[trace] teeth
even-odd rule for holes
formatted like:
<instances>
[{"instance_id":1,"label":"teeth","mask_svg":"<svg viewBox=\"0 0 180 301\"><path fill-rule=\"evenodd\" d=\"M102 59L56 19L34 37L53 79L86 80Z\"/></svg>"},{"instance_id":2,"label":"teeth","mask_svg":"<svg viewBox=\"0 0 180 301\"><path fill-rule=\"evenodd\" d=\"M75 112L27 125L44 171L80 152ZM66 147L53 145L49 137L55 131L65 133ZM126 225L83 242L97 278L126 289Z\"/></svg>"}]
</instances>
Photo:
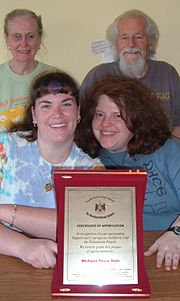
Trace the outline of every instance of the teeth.
<instances>
[{"instance_id":1,"label":"teeth","mask_svg":"<svg viewBox=\"0 0 180 301\"><path fill-rule=\"evenodd\" d=\"M137 52L133 52L129 51L131 52L127 52L125 53L132 54L136 54L141 52L135 51Z\"/></svg>"},{"instance_id":2,"label":"teeth","mask_svg":"<svg viewBox=\"0 0 180 301\"><path fill-rule=\"evenodd\" d=\"M29 50L23 50L25 51L22 50L20 51L19 52L19 53L24 54L25 54L29 53Z\"/></svg>"},{"instance_id":3,"label":"teeth","mask_svg":"<svg viewBox=\"0 0 180 301\"><path fill-rule=\"evenodd\" d=\"M51 124L50 127L55 128L61 128L65 126L65 124Z\"/></svg>"},{"instance_id":4,"label":"teeth","mask_svg":"<svg viewBox=\"0 0 180 301\"><path fill-rule=\"evenodd\" d=\"M111 131L102 131L102 134L106 136L111 135L113 135L115 133Z\"/></svg>"}]
</instances>

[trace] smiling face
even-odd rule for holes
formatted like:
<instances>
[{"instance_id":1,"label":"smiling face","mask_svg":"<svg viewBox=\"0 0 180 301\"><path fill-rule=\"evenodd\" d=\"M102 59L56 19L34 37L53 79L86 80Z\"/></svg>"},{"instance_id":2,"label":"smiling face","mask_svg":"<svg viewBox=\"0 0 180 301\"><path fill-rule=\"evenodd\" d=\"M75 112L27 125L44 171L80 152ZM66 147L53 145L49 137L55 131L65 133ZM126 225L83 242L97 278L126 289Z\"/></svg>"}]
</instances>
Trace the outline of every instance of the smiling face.
<instances>
[{"instance_id":1,"label":"smiling face","mask_svg":"<svg viewBox=\"0 0 180 301\"><path fill-rule=\"evenodd\" d=\"M95 110L94 119L93 117L92 125L93 131L96 138L102 147L112 152L117 152L126 151L128 143L132 136L132 133L130 132L121 116L119 109L115 103L106 95L101 95L99 98L98 104Z\"/></svg>"},{"instance_id":2,"label":"smiling face","mask_svg":"<svg viewBox=\"0 0 180 301\"><path fill-rule=\"evenodd\" d=\"M117 47L118 53L121 53L124 49L128 48L132 48L134 47L140 49L134 53L129 52L125 50L124 57L125 55L127 61L136 61L142 54L146 57L147 52L148 48L148 39L146 30L147 28L147 24L146 20L142 17L138 16L140 17L128 17L120 21L118 25L118 36Z\"/></svg>"},{"instance_id":3,"label":"smiling face","mask_svg":"<svg viewBox=\"0 0 180 301\"><path fill-rule=\"evenodd\" d=\"M124 74L128 75L125 68L128 68L128 66L134 66L135 71L135 77L141 76L145 72L146 66L146 62L149 52L149 46L147 34L146 30L147 28L147 22L143 17L140 16L136 17L128 17L120 21L117 27L118 31L117 50L120 58L120 68L122 66L122 71L125 69Z\"/></svg>"},{"instance_id":4,"label":"smiling face","mask_svg":"<svg viewBox=\"0 0 180 301\"><path fill-rule=\"evenodd\" d=\"M5 34L6 43L10 50L13 57L13 60L17 62L29 62L33 61L37 52L40 47L41 43L41 36L38 31L37 21L33 18L29 17L16 17L11 20L8 21L7 28L7 34Z\"/></svg>"},{"instance_id":5,"label":"smiling face","mask_svg":"<svg viewBox=\"0 0 180 301\"><path fill-rule=\"evenodd\" d=\"M42 145L51 145L60 146L71 145L73 141L74 137L74 133L77 125L77 121L79 116L79 109L73 96L69 94L63 94L59 93L57 94L48 94L37 99L36 100L35 108L32 108L32 113L33 119L37 124L37 138L38 142Z\"/></svg>"}]
</instances>

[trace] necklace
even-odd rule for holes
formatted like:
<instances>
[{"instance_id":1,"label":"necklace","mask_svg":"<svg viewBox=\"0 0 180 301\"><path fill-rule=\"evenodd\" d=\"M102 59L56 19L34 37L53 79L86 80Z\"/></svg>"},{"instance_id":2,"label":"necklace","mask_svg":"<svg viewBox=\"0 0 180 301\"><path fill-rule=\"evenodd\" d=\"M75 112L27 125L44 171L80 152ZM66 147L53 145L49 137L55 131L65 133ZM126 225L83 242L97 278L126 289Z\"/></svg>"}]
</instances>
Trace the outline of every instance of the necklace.
<instances>
[{"instance_id":1,"label":"necklace","mask_svg":"<svg viewBox=\"0 0 180 301\"><path fill-rule=\"evenodd\" d=\"M47 183L45 184L45 188L46 192L50 192L51 191L53 187L52 183L48 182L50 183Z\"/></svg>"},{"instance_id":2,"label":"necklace","mask_svg":"<svg viewBox=\"0 0 180 301\"><path fill-rule=\"evenodd\" d=\"M52 181L53 177L53 173L54 169L58 168L62 168L66 160L66 158L64 161L58 164L54 164L50 165L52 166L50 175L47 177L49 178L47 183L46 183L44 187L45 187L45 191L48 192L50 192L53 188L54 187L52 182L54 181Z\"/></svg>"}]
</instances>

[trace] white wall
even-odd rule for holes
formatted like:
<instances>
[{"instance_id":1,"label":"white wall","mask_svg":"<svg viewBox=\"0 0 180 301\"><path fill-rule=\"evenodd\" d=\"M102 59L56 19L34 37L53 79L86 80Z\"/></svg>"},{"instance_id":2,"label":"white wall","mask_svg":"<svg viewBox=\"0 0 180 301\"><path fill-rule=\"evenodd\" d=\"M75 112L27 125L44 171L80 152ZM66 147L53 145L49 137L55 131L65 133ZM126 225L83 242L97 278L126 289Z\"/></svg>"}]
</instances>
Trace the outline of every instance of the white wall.
<instances>
[{"instance_id":1,"label":"white wall","mask_svg":"<svg viewBox=\"0 0 180 301\"><path fill-rule=\"evenodd\" d=\"M0 0L0 47L1 51L0 60L0 64L10 58L4 42L3 33L3 24L5 15L14 8L27 8L32 10L41 15L44 27L45 34L44 43L47 51L42 51L38 58L42 61L56 66L64 70L69 72L80 82L83 78L89 69L101 62L101 56L92 54L90 48L92 41L100 40L105 38L105 30L117 16L126 10L134 8L142 10L148 14L155 20L159 27L160 31L160 41L157 54L157 58L169 62L180 72L180 38L179 34L180 22L180 1L178 0L95 0L53 0L49 1L41 0Z\"/></svg>"}]
</instances>

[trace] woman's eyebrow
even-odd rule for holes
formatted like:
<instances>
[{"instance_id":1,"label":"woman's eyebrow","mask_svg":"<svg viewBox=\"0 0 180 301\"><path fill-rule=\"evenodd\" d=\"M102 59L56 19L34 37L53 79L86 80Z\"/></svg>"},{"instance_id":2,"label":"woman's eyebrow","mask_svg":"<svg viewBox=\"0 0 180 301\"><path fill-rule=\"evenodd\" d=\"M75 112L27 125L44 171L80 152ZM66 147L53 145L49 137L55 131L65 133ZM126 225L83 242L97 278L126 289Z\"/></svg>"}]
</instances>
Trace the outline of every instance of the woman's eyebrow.
<instances>
[{"instance_id":1,"label":"woman's eyebrow","mask_svg":"<svg viewBox=\"0 0 180 301\"><path fill-rule=\"evenodd\" d=\"M46 100L39 100L38 102L39 104L44 103L50 103L52 101Z\"/></svg>"},{"instance_id":2,"label":"woman's eyebrow","mask_svg":"<svg viewBox=\"0 0 180 301\"><path fill-rule=\"evenodd\" d=\"M75 102L75 99L73 97L72 99L70 95L69 98L67 95L67 98L62 100L61 103L63 103L70 100L73 102Z\"/></svg>"}]
</instances>

